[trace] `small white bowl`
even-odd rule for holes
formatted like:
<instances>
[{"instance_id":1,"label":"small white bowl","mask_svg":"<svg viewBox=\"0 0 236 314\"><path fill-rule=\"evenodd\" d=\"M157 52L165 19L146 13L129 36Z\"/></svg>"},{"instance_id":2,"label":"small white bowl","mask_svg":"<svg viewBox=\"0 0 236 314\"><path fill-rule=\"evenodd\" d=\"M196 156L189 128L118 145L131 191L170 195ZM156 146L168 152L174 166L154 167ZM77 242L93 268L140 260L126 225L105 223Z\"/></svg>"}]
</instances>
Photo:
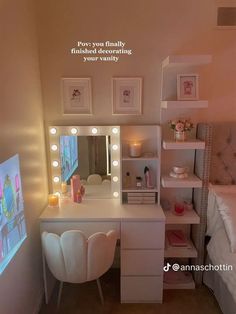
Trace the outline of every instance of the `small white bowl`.
<instances>
[{"instance_id":1,"label":"small white bowl","mask_svg":"<svg viewBox=\"0 0 236 314\"><path fill-rule=\"evenodd\" d=\"M180 174L174 173L172 170L169 175L174 178L180 179L184 179L188 177L188 175L189 174L185 173Z\"/></svg>"},{"instance_id":2,"label":"small white bowl","mask_svg":"<svg viewBox=\"0 0 236 314\"><path fill-rule=\"evenodd\" d=\"M182 174L186 172L186 167L174 166L172 169L174 173L178 174Z\"/></svg>"}]
</instances>

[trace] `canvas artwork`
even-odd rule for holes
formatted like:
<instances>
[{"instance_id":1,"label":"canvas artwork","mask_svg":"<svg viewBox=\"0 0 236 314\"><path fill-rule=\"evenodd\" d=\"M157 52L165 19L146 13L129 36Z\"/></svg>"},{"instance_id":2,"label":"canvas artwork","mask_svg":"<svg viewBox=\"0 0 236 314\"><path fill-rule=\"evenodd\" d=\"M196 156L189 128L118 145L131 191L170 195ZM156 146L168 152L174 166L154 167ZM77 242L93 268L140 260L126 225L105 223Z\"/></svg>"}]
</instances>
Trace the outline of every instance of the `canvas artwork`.
<instances>
[{"instance_id":1,"label":"canvas artwork","mask_svg":"<svg viewBox=\"0 0 236 314\"><path fill-rule=\"evenodd\" d=\"M71 107L74 108L82 108L84 103L84 89L83 87L71 86L70 85L69 91L70 95L70 99Z\"/></svg>"},{"instance_id":2,"label":"canvas artwork","mask_svg":"<svg viewBox=\"0 0 236 314\"><path fill-rule=\"evenodd\" d=\"M22 191L20 171L19 162L19 157L17 154L0 165L0 273L2 273L5 268L26 237L26 229L24 213L24 205Z\"/></svg>"},{"instance_id":3,"label":"canvas artwork","mask_svg":"<svg viewBox=\"0 0 236 314\"><path fill-rule=\"evenodd\" d=\"M134 88L132 86L128 86L126 87L120 87L120 97L121 103L120 101L120 106L125 108L126 107L134 107Z\"/></svg>"}]
</instances>

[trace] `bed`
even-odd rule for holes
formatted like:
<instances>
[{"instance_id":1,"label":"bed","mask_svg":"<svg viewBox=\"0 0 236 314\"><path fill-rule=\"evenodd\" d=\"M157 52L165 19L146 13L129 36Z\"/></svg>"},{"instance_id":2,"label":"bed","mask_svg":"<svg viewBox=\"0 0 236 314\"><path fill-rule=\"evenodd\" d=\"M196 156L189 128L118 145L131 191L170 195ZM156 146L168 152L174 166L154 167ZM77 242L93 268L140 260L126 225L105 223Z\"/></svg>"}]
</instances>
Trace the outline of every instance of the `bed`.
<instances>
[{"instance_id":1,"label":"bed","mask_svg":"<svg viewBox=\"0 0 236 314\"><path fill-rule=\"evenodd\" d=\"M204 272L203 281L213 292L224 314L236 314L236 123L222 123L213 126L212 155L209 191L208 197L207 220L207 229L206 234L211 238L207 246L207 251L206 264L211 264L226 269L224 270L212 271Z\"/></svg>"}]
</instances>

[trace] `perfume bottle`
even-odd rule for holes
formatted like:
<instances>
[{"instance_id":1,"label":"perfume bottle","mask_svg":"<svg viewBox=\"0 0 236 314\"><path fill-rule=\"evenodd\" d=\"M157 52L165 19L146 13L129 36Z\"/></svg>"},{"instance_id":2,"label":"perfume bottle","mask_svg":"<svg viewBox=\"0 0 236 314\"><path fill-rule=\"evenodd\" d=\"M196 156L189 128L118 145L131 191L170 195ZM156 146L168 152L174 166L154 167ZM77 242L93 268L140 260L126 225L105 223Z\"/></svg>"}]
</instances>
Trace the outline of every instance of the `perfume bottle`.
<instances>
[{"instance_id":1,"label":"perfume bottle","mask_svg":"<svg viewBox=\"0 0 236 314\"><path fill-rule=\"evenodd\" d=\"M130 188L131 186L131 179L130 172L126 172L125 181L124 183L126 184L124 184L126 188Z\"/></svg>"},{"instance_id":2,"label":"perfume bottle","mask_svg":"<svg viewBox=\"0 0 236 314\"><path fill-rule=\"evenodd\" d=\"M137 178L136 176L136 187L141 189L142 187L142 177L138 176Z\"/></svg>"},{"instance_id":3,"label":"perfume bottle","mask_svg":"<svg viewBox=\"0 0 236 314\"><path fill-rule=\"evenodd\" d=\"M79 190L76 194L75 198L75 202L80 203L82 202L82 196L80 191Z\"/></svg>"},{"instance_id":4,"label":"perfume bottle","mask_svg":"<svg viewBox=\"0 0 236 314\"><path fill-rule=\"evenodd\" d=\"M146 188L153 188L152 184L151 183L150 172L148 167L146 166L145 165L144 172L145 180Z\"/></svg>"}]
</instances>

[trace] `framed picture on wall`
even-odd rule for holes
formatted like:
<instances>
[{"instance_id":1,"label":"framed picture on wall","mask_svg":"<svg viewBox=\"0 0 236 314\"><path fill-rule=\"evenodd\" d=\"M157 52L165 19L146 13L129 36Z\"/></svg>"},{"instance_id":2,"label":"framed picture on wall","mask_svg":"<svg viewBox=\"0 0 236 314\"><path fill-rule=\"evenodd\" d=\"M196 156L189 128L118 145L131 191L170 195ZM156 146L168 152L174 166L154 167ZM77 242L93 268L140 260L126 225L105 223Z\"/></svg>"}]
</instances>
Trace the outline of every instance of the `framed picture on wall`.
<instances>
[{"instance_id":1,"label":"framed picture on wall","mask_svg":"<svg viewBox=\"0 0 236 314\"><path fill-rule=\"evenodd\" d=\"M113 110L113 114L119 114L138 115L142 114L142 78L112 78L112 92Z\"/></svg>"},{"instance_id":2,"label":"framed picture on wall","mask_svg":"<svg viewBox=\"0 0 236 314\"><path fill-rule=\"evenodd\" d=\"M177 77L177 99L180 100L198 100L199 96L198 83L199 78L198 74L178 74Z\"/></svg>"},{"instance_id":3,"label":"framed picture on wall","mask_svg":"<svg viewBox=\"0 0 236 314\"><path fill-rule=\"evenodd\" d=\"M63 110L63 114L92 114L91 87L91 79L89 78L62 78L62 90Z\"/></svg>"}]
</instances>

